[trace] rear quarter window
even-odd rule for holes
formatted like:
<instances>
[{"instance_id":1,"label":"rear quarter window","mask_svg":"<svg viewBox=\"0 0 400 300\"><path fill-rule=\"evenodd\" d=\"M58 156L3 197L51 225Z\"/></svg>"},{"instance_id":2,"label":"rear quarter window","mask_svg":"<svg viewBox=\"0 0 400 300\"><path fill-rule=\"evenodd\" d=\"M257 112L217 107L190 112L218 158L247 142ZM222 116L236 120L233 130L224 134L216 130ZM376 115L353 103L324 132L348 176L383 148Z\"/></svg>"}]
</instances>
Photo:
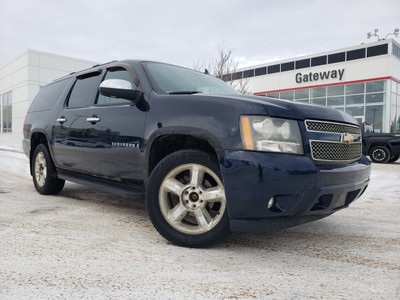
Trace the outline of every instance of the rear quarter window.
<instances>
[{"instance_id":1,"label":"rear quarter window","mask_svg":"<svg viewBox=\"0 0 400 300\"><path fill-rule=\"evenodd\" d=\"M51 110L55 105L62 95L64 95L67 88L72 78L67 78L65 79L51 83L45 86L40 88L39 92L33 101L29 109L29 112L41 111L46 110Z\"/></svg>"}]
</instances>

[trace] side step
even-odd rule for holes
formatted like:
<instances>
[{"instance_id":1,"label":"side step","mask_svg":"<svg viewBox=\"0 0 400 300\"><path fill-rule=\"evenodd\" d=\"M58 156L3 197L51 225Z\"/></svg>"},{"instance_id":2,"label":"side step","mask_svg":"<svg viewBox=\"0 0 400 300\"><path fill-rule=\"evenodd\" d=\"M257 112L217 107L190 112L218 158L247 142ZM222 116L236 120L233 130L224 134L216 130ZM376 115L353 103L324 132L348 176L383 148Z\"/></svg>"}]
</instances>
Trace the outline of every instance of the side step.
<instances>
[{"instance_id":1,"label":"side step","mask_svg":"<svg viewBox=\"0 0 400 300\"><path fill-rule=\"evenodd\" d=\"M73 182L80 184L94 187L109 193L116 194L126 197L137 199L144 199L145 193L144 188L134 186L109 180L78 173L69 172L61 169L57 169L58 178Z\"/></svg>"}]
</instances>

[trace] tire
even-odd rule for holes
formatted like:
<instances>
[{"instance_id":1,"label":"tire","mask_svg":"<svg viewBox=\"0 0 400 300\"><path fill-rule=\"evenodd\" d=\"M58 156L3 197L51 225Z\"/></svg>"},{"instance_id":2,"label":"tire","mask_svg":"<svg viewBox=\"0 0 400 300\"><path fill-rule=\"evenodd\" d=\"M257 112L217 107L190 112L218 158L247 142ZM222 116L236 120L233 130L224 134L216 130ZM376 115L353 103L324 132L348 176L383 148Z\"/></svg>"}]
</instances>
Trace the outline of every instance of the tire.
<instances>
[{"instance_id":1,"label":"tire","mask_svg":"<svg viewBox=\"0 0 400 300\"><path fill-rule=\"evenodd\" d=\"M36 189L39 193L45 195L56 194L60 192L64 187L65 181L58 178L55 166L52 159L46 146L40 143L36 148L33 155L32 160L32 172L33 182Z\"/></svg>"},{"instance_id":2,"label":"tire","mask_svg":"<svg viewBox=\"0 0 400 300\"><path fill-rule=\"evenodd\" d=\"M390 163L392 163L398 160L400 156L398 155L394 155L396 156L392 156L388 161Z\"/></svg>"},{"instance_id":3,"label":"tire","mask_svg":"<svg viewBox=\"0 0 400 300\"><path fill-rule=\"evenodd\" d=\"M389 161L390 157L390 151L384 146L375 146L370 150L369 154L371 161L372 161L376 163L385 163Z\"/></svg>"},{"instance_id":4,"label":"tire","mask_svg":"<svg viewBox=\"0 0 400 300\"><path fill-rule=\"evenodd\" d=\"M182 150L173 153L164 158L154 169L150 177L146 193L146 207L150 218L154 226L163 237L174 244L187 247L199 248L208 247L224 239L230 232L229 218L227 214L225 193L217 161L204 152L196 150Z\"/></svg>"}]
</instances>

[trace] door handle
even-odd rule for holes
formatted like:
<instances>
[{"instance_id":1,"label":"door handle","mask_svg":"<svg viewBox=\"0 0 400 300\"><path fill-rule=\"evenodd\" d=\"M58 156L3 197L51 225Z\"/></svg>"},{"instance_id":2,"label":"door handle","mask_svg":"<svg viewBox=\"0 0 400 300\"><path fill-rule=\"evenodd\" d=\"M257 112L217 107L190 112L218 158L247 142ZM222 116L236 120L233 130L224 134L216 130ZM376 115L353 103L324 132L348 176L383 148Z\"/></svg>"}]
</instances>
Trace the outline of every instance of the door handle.
<instances>
[{"instance_id":1,"label":"door handle","mask_svg":"<svg viewBox=\"0 0 400 300\"><path fill-rule=\"evenodd\" d=\"M88 117L86 120L86 121L91 123L94 124L100 121L100 117L99 119L97 116L91 116L93 117Z\"/></svg>"},{"instance_id":2,"label":"door handle","mask_svg":"<svg viewBox=\"0 0 400 300\"><path fill-rule=\"evenodd\" d=\"M67 121L67 119L63 116L61 117L56 119L56 121L62 124L63 123Z\"/></svg>"}]
</instances>

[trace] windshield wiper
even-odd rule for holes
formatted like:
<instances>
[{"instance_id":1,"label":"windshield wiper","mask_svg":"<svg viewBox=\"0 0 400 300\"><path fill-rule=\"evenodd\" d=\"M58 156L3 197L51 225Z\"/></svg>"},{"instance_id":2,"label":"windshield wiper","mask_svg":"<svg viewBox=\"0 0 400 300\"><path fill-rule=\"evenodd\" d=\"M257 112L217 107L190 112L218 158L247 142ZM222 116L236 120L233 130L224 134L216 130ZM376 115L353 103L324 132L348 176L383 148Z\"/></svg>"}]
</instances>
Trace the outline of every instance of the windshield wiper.
<instances>
[{"instance_id":1,"label":"windshield wiper","mask_svg":"<svg viewBox=\"0 0 400 300\"><path fill-rule=\"evenodd\" d=\"M202 93L199 91L174 91L167 93L171 95L180 94L191 94Z\"/></svg>"}]
</instances>

